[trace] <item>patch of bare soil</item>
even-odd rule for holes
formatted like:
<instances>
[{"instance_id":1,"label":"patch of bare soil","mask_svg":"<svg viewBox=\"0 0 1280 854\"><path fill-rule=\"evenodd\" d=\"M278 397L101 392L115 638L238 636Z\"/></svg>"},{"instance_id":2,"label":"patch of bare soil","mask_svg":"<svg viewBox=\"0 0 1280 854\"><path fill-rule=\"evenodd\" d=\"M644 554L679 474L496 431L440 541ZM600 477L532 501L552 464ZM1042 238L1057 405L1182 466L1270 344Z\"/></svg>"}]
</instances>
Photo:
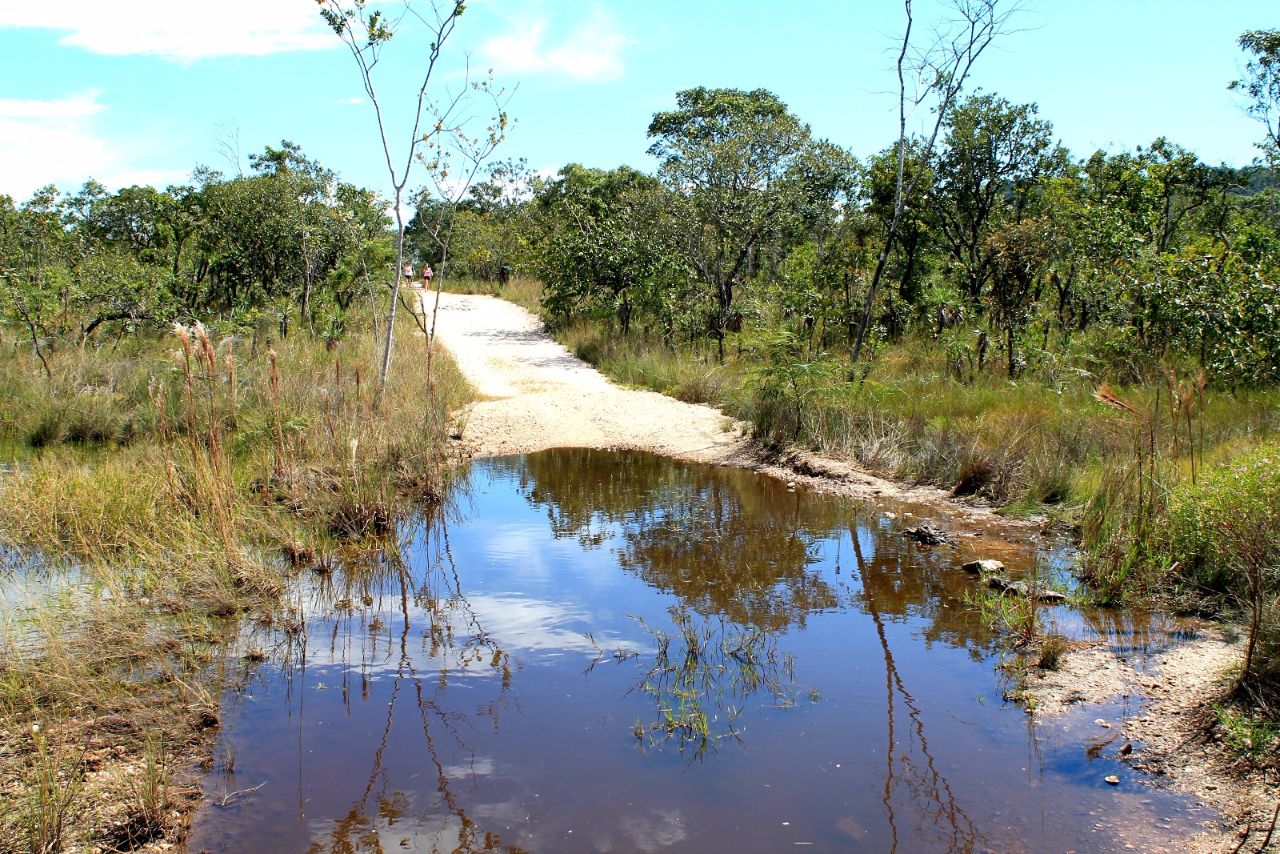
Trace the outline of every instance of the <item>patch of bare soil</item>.
<instances>
[{"instance_id":1,"label":"patch of bare soil","mask_svg":"<svg viewBox=\"0 0 1280 854\"><path fill-rule=\"evenodd\" d=\"M77 852L160 852L180 849L190 817L200 800L196 763L209 754L214 729L198 722L208 711L194 716L196 722L187 740L169 743L163 755L152 755L149 762L137 741L146 735L132 718L112 714L80 720L69 720L48 728L33 722L27 731L16 732L0 728L0 757L31 752L21 741L43 737L53 757L45 770L9 775L6 785L0 786L0 797L33 811L19 820L44 822L46 843L57 846L50 849ZM19 849L17 836L35 836L26 841L34 845L39 835L15 824L0 830L0 850ZM48 794L42 808L36 810L29 787L38 774Z\"/></svg>"},{"instance_id":2,"label":"patch of bare soil","mask_svg":"<svg viewBox=\"0 0 1280 854\"><path fill-rule=\"evenodd\" d=\"M1232 674L1243 659L1242 644L1219 625L1191 622L1167 649L1150 655L1128 656L1118 654L1103 640L1063 655L1058 670L1038 673L1028 678L1038 725L1049 725L1069 710L1096 706L1107 710L1095 722L1116 754L1159 785L1168 785L1222 814L1228 827L1212 826L1188 842L1188 852L1257 852L1271 824L1280 794L1280 782L1240 761L1212 727L1212 705L1226 694ZM1242 839L1247 828L1253 828L1248 839ZM1272 840L1280 845L1280 829ZM1117 699L1132 700L1116 706Z\"/></svg>"},{"instance_id":3,"label":"patch of bare soil","mask_svg":"<svg viewBox=\"0 0 1280 854\"><path fill-rule=\"evenodd\" d=\"M712 407L687 404L656 393L619 388L544 333L540 322L519 306L488 296L441 294L436 335L482 398L459 414L462 442L472 456L483 457L532 452L557 447L639 449L687 460L716 463L740 453L746 441L742 431ZM430 311L432 298L429 294L424 301Z\"/></svg>"}]
</instances>

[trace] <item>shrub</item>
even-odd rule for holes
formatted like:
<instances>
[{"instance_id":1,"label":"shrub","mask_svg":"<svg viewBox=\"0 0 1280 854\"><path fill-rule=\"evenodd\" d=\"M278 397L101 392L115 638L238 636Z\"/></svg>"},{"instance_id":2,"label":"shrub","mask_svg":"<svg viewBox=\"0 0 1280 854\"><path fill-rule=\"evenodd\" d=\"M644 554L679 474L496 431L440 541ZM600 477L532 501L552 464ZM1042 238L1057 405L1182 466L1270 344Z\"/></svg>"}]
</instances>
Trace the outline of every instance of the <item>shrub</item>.
<instances>
[{"instance_id":1,"label":"shrub","mask_svg":"<svg viewBox=\"0 0 1280 854\"><path fill-rule=\"evenodd\" d=\"M1255 557L1273 569L1280 556L1280 442L1269 442L1235 456L1219 467L1207 470L1197 483L1185 481L1170 495L1170 544L1174 557L1180 561L1186 578L1212 592L1237 595L1243 593L1248 583L1245 573L1248 562ZM1261 546L1261 555L1250 555L1248 551Z\"/></svg>"},{"instance_id":2,"label":"shrub","mask_svg":"<svg viewBox=\"0 0 1280 854\"><path fill-rule=\"evenodd\" d=\"M1241 682L1242 687L1269 692L1280 682L1280 615L1275 608L1280 595L1280 443L1268 442L1236 456L1193 483L1185 483L1172 494L1169 510L1171 549L1185 566L1184 576L1196 584L1243 606L1250 624Z\"/></svg>"}]
</instances>

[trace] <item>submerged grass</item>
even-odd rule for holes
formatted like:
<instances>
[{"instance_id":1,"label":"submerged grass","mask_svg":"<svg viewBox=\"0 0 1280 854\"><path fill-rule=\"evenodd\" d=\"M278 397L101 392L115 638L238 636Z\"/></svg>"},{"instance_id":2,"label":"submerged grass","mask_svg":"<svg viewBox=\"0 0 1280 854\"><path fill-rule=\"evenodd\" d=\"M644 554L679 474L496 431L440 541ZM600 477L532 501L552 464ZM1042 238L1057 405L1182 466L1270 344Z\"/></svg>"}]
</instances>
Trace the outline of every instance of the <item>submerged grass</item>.
<instances>
[{"instance_id":1,"label":"submerged grass","mask_svg":"<svg viewBox=\"0 0 1280 854\"><path fill-rule=\"evenodd\" d=\"M392 546L387 537L411 500L436 502L448 479L448 415L470 392L448 359L435 358L434 378L425 375L426 343L406 320L388 387L380 395L370 375L378 357L373 323L333 346L301 334L273 343L216 336L199 325L94 349L68 348L47 353L53 378L22 350L0 363L0 387L12 402L0 411L0 441L15 466L0 479L0 545L23 560L0 572L47 573L49 589L61 591L32 607L6 607L0 616L0 835L6 850L54 851L81 845L127 850L157 837L180 838L191 787L175 784L172 769L207 749L218 722L218 649L237 634L242 613L257 612L270 620L289 574L356 544L365 549Z\"/></svg>"}]
</instances>

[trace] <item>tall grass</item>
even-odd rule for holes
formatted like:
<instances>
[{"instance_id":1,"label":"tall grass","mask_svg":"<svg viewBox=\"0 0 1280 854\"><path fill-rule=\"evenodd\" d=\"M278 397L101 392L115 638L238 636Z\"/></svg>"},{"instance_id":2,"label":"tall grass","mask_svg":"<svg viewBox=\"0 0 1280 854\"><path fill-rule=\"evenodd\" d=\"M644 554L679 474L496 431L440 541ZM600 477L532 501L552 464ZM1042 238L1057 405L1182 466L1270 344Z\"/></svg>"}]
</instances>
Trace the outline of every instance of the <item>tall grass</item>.
<instances>
[{"instance_id":1,"label":"tall grass","mask_svg":"<svg viewBox=\"0 0 1280 854\"><path fill-rule=\"evenodd\" d=\"M0 620L0 730L30 733L0 755L0 785L23 794L0 805L0 836L37 851L92 844L121 847L176 829L157 825L170 817L169 754L206 750L216 719L218 646L235 636L242 612L273 613L288 573L369 537L381 548L409 501L437 501L448 477L448 414L471 394L450 362L437 356L432 378L425 371L426 343L406 322L388 388L380 397L367 379L378 355L372 325L359 326L335 347L299 334L264 347L196 325L93 349L68 348L48 352L51 380L31 355L19 351L0 363L0 385L13 400L0 417L0 439L17 463L0 481L0 547L35 557L52 587L66 590L30 612L12 612ZM135 762L143 777L85 776L85 744L99 763ZM40 782L59 770L73 784L55 791ZM113 838L104 823L129 829L130 839ZM121 805L103 819L103 802ZM63 568L73 572L67 583L57 580Z\"/></svg>"},{"instance_id":2,"label":"tall grass","mask_svg":"<svg viewBox=\"0 0 1280 854\"><path fill-rule=\"evenodd\" d=\"M721 362L711 353L637 337L623 338L594 323L580 320L555 331L561 342L620 382L655 390L686 400L712 403L751 424L757 439L770 446L797 445L849 460L881 475L940 487L1014 509L1044 506L1082 509L1135 454L1132 417L1095 399L1096 384L1089 375L1051 385L1032 378L1012 383L999 372L978 373L962 382L946 369L944 356L923 343L907 343L882 355L864 377L849 379L849 367L833 357L806 363L804 380L793 383L787 371L766 361L759 350L747 348ZM1169 393L1160 386L1122 389L1144 411L1160 405L1159 458L1176 459L1179 470L1201 464L1201 455L1212 456L1274 433L1280 425L1280 391L1200 391L1191 439L1186 436L1186 409L1176 412L1179 429L1169 427ZM770 387L768 378L781 376L788 380Z\"/></svg>"}]
</instances>

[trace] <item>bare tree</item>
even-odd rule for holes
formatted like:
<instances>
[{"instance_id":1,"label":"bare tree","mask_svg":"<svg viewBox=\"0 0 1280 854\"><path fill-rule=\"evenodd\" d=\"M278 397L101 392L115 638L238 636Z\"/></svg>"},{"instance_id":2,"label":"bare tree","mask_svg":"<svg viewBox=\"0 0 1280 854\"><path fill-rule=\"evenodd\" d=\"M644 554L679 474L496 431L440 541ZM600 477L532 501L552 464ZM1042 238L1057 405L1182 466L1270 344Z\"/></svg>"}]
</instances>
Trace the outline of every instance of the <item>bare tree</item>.
<instances>
[{"instance_id":1,"label":"bare tree","mask_svg":"<svg viewBox=\"0 0 1280 854\"><path fill-rule=\"evenodd\" d=\"M434 291L430 327L422 329L428 338L427 369L431 372L440 296L448 270L450 248L456 216L452 215L467 195L479 171L505 137L508 120L505 108L505 92L495 87L491 78L475 85L474 91L485 94L492 108L492 117L482 134L471 135L462 128L471 122L463 121L458 126L428 142L426 161L434 192L443 202L432 222L424 224L426 233L440 250L440 265L433 279ZM428 189L424 188L424 196L428 195Z\"/></svg>"},{"instance_id":2,"label":"bare tree","mask_svg":"<svg viewBox=\"0 0 1280 854\"><path fill-rule=\"evenodd\" d=\"M1229 88L1245 95L1249 99L1244 106L1246 114L1260 122L1266 130L1267 142L1260 147L1272 156L1280 156L1280 30L1260 30L1243 33L1238 40L1239 47L1252 55L1246 65L1244 77L1231 83Z\"/></svg>"},{"instance_id":3,"label":"bare tree","mask_svg":"<svg viewBox=\"0 0 1280 854\"><path fill-rule=\"evenodd\" d=\"M229 167L234 177L243 177L243 164L241 156L240 135L240 128L237 122L232 121L216 125L215 146L219 154Z\"/></svg>"},{"instance_id":4,"label":"bare tree","mask_svg":"<svg viewBox=\"0 0 1280 854\"><path fill-rule=\"evenodd\" d=\"M479 91L494 95L490 83L466 83L454 90L446 90L438 100L431 85L444 49L466 7L462 0L450 0L443 4L430 0L430 14L419 13L411 0L404 0L396 17L367 9L367 0L351 0L352 6L346 6L339 0L317 0L322 16L347 47L360 72L362 85L373 109L392 190L392 204L397 227L395 277L392 289L378 389L386 386L394 347L395 320L403 281L404 255L404 225L402 204L414 164L426 160L422 152L429 151L432 157L425 164L441 182L448 179L449 151L457 148L460 140L468 152L485 146L469 139L465 129L471 118L462 111L468 94ZM416 22L425 28L430 41L409 123L411 130L402 148L393 143L386 112L375 85L375 71L386 48L403 24ZM493 121L484 137L491 151L506 130L505 112Z\"/></svg>"},{"instance_id":5,"label":"bare tree","mask_svg":"<svg viewBox=\"0 0 1280 854\"><path fill-rule=\"evenodd\" d=\"M928 170L924 168L914 170L909 180L905 177L908 146L907 120L923 107L933 104L934 113L932 127L919 153L924 167L934 151L939 135L978 58L996 38L1007 30L1009 20L1019 9L1005 0L951 0L955 16L938 27L930 44L921 50L911 44L914 27L913 0L903 0L906 24L896 64L899 100L899 139L893 212L868 291L852 355L853 363L859 360L876 298L890 254L896 241L906 203Z\"/></svg>"}]
</instances>

